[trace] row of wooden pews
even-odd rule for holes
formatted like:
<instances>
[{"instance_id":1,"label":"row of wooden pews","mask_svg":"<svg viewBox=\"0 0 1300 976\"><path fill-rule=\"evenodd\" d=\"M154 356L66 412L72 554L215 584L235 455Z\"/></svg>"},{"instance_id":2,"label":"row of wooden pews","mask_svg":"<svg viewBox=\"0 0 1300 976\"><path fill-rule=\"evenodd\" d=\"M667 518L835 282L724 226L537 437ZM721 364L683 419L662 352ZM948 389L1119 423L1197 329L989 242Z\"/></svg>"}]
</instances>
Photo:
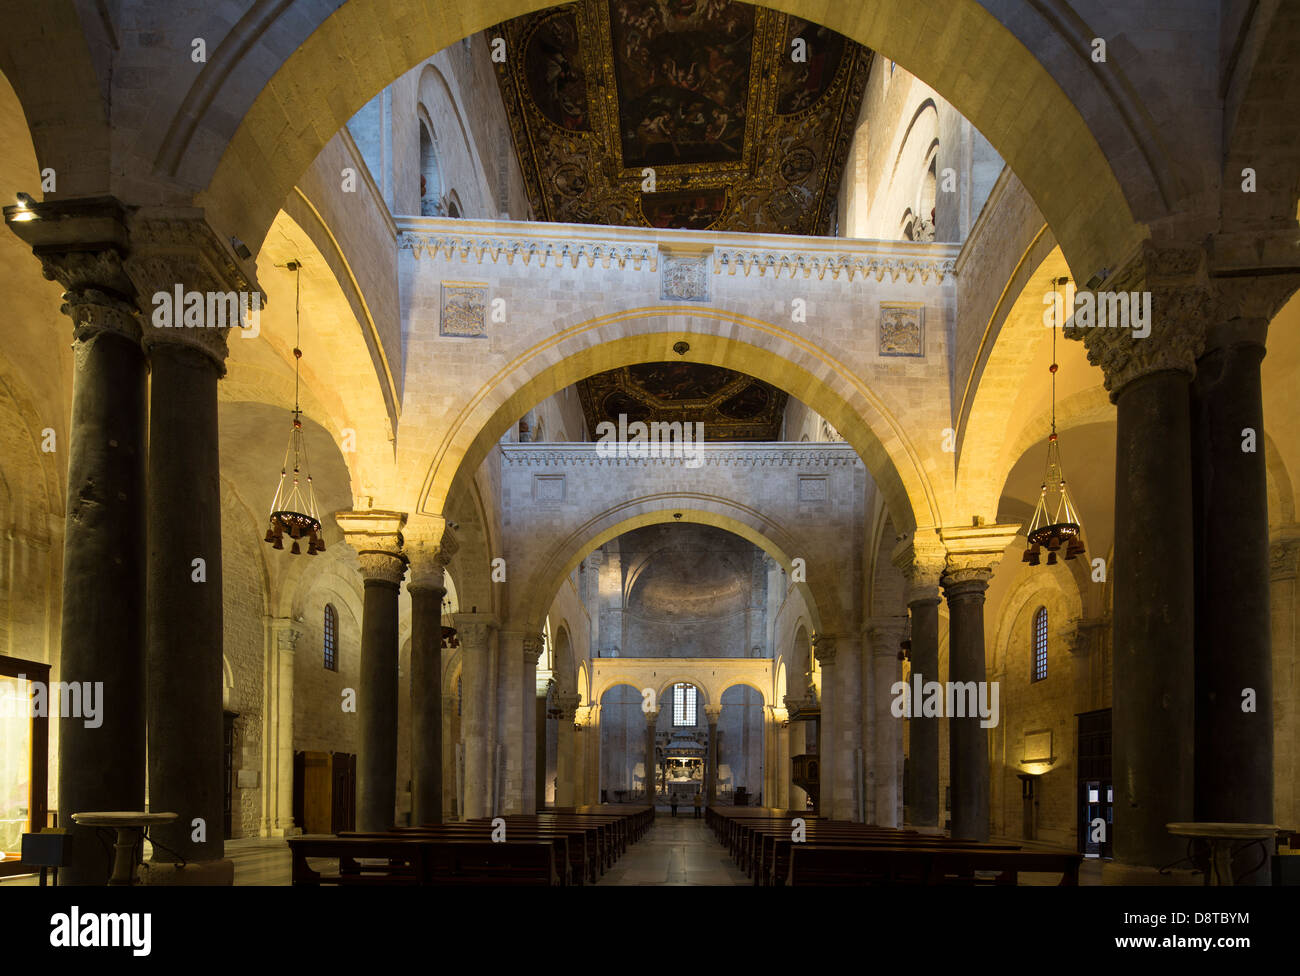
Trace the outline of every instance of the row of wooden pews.
<instances>
[{"instance_id":1,"label":"row of wooden pews","mask_svg":"<svg viewBox=\"0 0 1300 976\"><path fill-rule=\"evenodd\" d=\"M713 808L707 810L707 823L735 861L759 885L948 885L1017 884L1021 871L1061 874L1060 885L1077 885L1081 854L1063 850L1026 850L1015 844L964 841L937 834L824 819L805 812L762 808Z\"/></svg>"},{"instance_id":2,"label":"row of wooden pews","mask_svg":"<svg viewBox=\"0 0 1300 976\"><path fill-rule=\"evenodd\" d=\"M519 815L443 824L393 828L382 832L345 832L337 835L289 838L293 885L577 885L595 882L652 824L655 812L649 807L602 805L546 810L533 815ZM338 862L334 871L326 873L309 862L323 859Z\"/></svg>"}]
</instances>

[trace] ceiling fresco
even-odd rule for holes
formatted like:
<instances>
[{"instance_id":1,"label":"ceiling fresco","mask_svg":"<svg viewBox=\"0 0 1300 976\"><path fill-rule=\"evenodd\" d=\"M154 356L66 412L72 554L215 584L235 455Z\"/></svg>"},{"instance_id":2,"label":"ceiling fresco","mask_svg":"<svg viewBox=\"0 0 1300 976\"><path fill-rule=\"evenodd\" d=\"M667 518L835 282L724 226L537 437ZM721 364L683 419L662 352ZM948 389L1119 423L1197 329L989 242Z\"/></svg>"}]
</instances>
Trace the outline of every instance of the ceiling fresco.
<instances>
[{"instance_id":1,"label":"ceiling fresco","mask_svg":"<svg viewBox=\"0 0 1300 976\"><path fill-rule=\"evenodd\" d=\"M594 438L598 424L607 421L618 424L621 413L628 421L703 423L705 441L778 441L788 394L752 377L720 367L684 362L641 363L594 375L576 384L590 435Z\"/></svg>"},{"instance_id":2,"label":"ceiling fresco","mask_svg":"<svg viewBox=\"0 0 1300 976\"><path fill-rule=\"evenodd\" d=\"M506 39L506 58L495 66L530 198L537 219L578 223L811 234L833 233L835 198L873 54L829 30L787 14L728 0L584 0L506 22L490 32Z\"/></svg>"}]
</instances>

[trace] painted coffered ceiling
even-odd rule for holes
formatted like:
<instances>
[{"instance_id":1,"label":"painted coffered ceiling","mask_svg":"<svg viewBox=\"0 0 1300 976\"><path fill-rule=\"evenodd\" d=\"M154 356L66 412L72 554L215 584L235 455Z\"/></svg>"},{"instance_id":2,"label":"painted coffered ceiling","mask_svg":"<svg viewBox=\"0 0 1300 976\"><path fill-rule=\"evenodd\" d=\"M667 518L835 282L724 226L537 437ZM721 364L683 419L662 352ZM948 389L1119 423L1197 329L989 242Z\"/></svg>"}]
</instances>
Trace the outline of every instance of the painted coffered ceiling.
<instances>
[{"instance_id":1,"label":"painted coffered ceiling","mask_svg":"<svg viewBox=\"0 0 1300 976\"><path fill-rule=\"evenodd\" d=\"M584 0L506 22L489 33L506 40L506 56L495 68L535 214L540 219L563 222L824 235L834 232L836 194L873 54L830 30L783 13L729 0Z\"/></svg>"},{"instance_id":2,"label":"painted coffered ceiling","mask_svg":"<svg viewBox=\"0 0 1300 976\"><path fill-rule=\"evenodd\" d=\"M599 423L607 421L617 425L622 414L628 422L680 422L703 423L705 441L769 441L779 439L788 394L752 377L717 366L684 362L641 363L593 375L577 384L588 428L594 438Z\"/></svg>"}]
</instances>

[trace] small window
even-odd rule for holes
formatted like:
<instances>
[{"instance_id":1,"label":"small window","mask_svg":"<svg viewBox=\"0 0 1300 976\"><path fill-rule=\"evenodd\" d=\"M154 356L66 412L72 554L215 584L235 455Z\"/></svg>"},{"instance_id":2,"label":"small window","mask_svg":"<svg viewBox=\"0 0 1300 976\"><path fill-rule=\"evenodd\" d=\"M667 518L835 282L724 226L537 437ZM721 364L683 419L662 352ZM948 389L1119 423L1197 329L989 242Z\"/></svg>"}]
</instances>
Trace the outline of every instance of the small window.
<instances>
[{"instance_id":1,"label":"small window","mask_svg":"<svg viewBox=\"0 0 1300 976\"><path fill-rule=\"evenodd\" d=\"M1040 681L1046 678L1048 662L1047 651L1047 611L1045 607L1040 607L1035 614L1033 625L1033 665L1031 681Z\"/></svg>"},{"instance_id":2,"label":"small window","mask_svg":"<svg viewBox=\"0 0 1300 976\"><path fill-rule=\"evenodd\" d=\"M673 726L695 726L697 721L697 691L695 687L690 685L679 683L674 686L673 701Z\"/></svg>"},{"instance_id":3,"label":"small window","mask_svg":"<svg viewBox=\"0 0 1300 976\"><path fill-rule=\"evenodd\" d=\"M338 671L337 650L338 616L335 607L331 604L326 604L324 611L323 642L323 655L325 670Z\"/></svg>"}]
</instances>

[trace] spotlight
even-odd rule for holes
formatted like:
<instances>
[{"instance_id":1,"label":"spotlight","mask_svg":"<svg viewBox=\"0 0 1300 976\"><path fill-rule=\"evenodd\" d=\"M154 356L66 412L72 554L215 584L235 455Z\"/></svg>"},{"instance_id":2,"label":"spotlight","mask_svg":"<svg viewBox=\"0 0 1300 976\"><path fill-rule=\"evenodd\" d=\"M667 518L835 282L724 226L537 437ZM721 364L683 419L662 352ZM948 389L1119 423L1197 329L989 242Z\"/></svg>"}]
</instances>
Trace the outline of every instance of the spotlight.
<instances>
[{"instance_id":1,"label":"spotlight","mask_svg":"<svg viewBox=\"0 0 1300 976\"><path fill-rule=\"evenodd\" d=\"M446 525L454 531L458 531L459 525L456 521L447 520Z\"/></svg>"},{"instance_id":2,"label":"spotlight","mask_svg":"<svg viewBox=\"0 0 1300 976\"><path fill-rule=\"evenodd\" d=\"M36 202L29 194L19 191L16 195L16 211L10 219L15 222L27 222L37 219L37 215L32 208L35 206Z\"/></svg>"},{"instance_id":3,"label":"spotlight","mask_svg":"<svg viewBox=\"0 0 1300 976\"><path fill-rule=\"evenodd\" d=\"M679 341L673 345L673 351L679 355L685 355L685 353L689 351L690 347L688 343L684 341Z\"/></svg>"},{"instance_id":4,"label":"spotlight","mask_svg":"<svg viewBox=\"0 0 1300 976\"><path fill-rule=\"evenodd\" d=\"M230 239L230 243L235 252L242 260L251 260L252 254L249 248L238 237L232 236Z\"/></svg>"}]
</instances>

